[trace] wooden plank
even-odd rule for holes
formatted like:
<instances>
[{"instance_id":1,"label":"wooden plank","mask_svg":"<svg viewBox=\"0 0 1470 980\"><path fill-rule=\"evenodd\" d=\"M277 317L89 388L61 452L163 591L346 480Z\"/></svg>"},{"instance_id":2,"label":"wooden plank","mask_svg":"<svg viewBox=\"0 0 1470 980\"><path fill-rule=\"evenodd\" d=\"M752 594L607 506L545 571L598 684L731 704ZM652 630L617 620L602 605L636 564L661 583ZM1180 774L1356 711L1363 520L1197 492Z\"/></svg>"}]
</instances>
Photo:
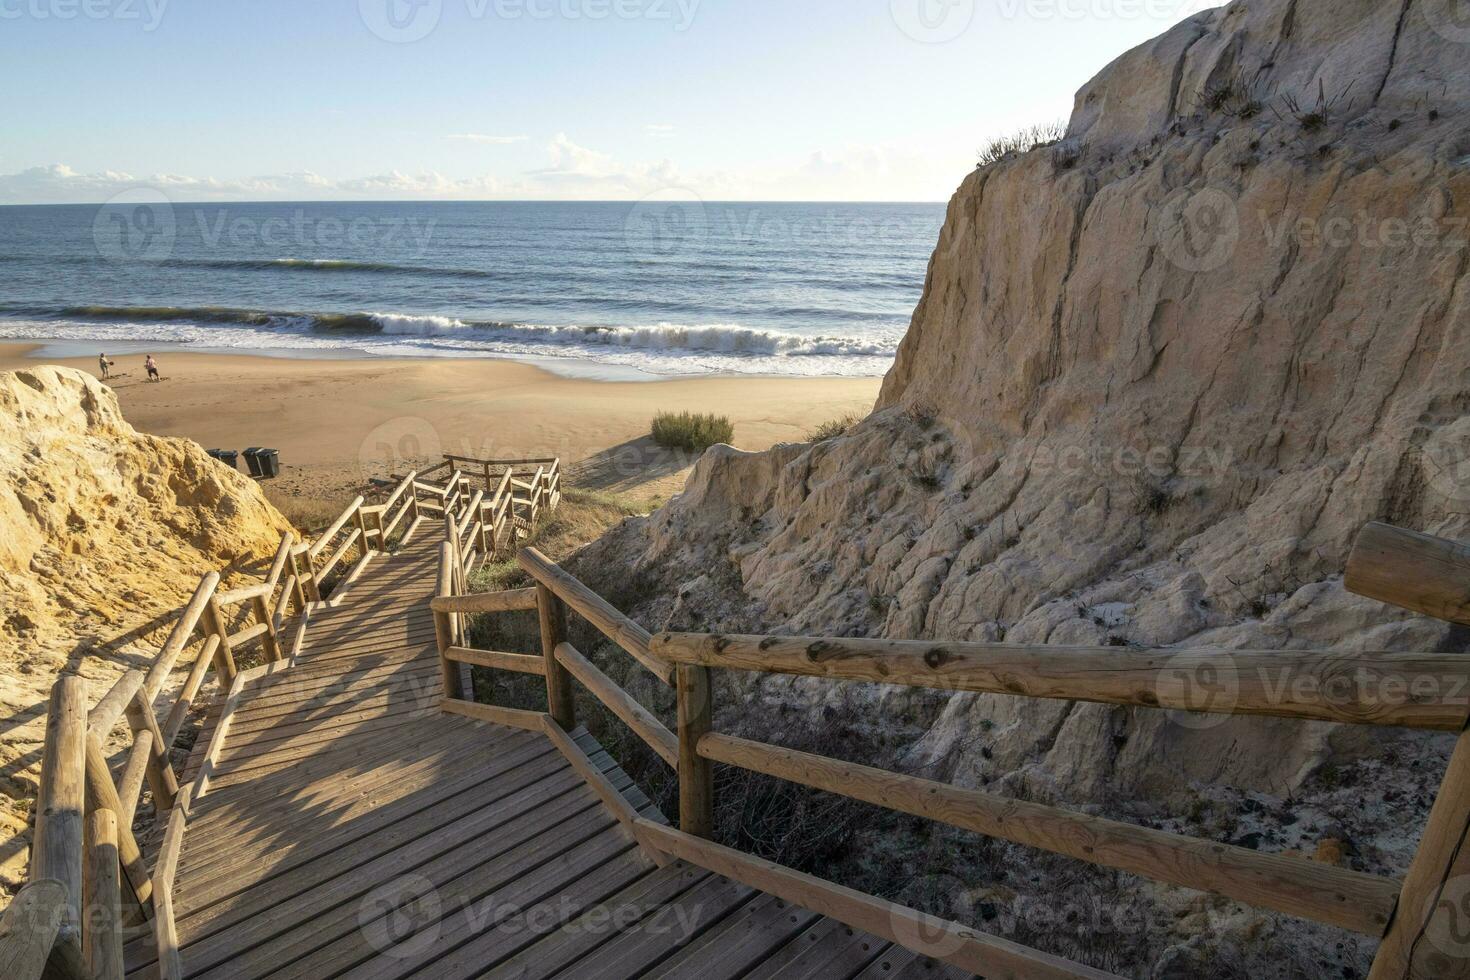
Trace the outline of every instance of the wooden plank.
<instances>
[{"instance_id":1,"label":"wooden plank","mask_svg":"<svg viewBox=\"0 0 1470 980\"><path fill-rule=\"evenodd\" d=\"M755 895L749 887L741 883L715 875L707 878L681 896L678 901L664 907L645 919L620 932L598 947L595 952L557 974L558 980L603 980L608 977L637 977L694 940L707 928L750 901Z\"/></svg>"},{"instance_id":2,"label":"wooden plank","mask_svg":"<svg viewBox=\"0 0 1470 980\"><path fill-rule=\"evenodd\" d=\"M677 670L677 706L679 801L680 827L686 834L707 838L714 836L713 767L699 755L697 748L700 739L711 731L713 708L709 668L681 665Z\"/></svg>"},{"instance_id":3,"label":"wooden plank","mask_svg":"<svg viewBox=\"0 0 1470 980\"><path fill-rule=\"evenodd\" d=\"M537 584L538 618L545 672L548 712L563 729L570 730L576 727L576 718L574 694L570 675L557 658L556 651L567 639L566 607L558 596L544 585Z\"/></svg>"},{"instance_id":4,"label":"wooden plank","mask_svg":"<svg viewBox=\"0 0 1470 980\"><path fill-rule=\"evenodd\" d=\"M784 867L649 821L639 820L638 839L688 861L798 905L993 980L1119 980L1112 975L955 924Z\"/></svg>"},{"instance_id":5,"label":"wooden plank","mask_svg":"<svg viewBox=\"0 0 1470 980\"><path fill-rule=\"evenodd\" d=\"M61 883L65 891L65 902L60 922L61 941L80 945L82 924L83 850L87 744L85 710L85 684L79 676L64 675L53 684L47 715L30 866L30 880L50 879Z\"/></svg>"},{"instance_id":6,"label":"wooden plank","mask_svg":"<svg viewBox=\"0 0 1470 980\"><path fill-rule=\"evenodd\" d=\"M442 700L442 707L445 712L459 715L476 720L532 731L543 731L541 720L547 716L541 712L516 709L448 698Z\"/></svg>"},{"instance_id":7,"label":"wooden plank","mask_svg":"<svg viewBox=\"0 0 1470 980\"><path fill-rule=\"evenodd\" d=\"M848 977L860 971L892 946L887 941L855 929L831 918L822 918L809 928L792 939L746 976L746 980L813 980L818 977L837 976Z\"/></svg>"},{"instance_id":8,"label":"wooden plank","mask_svg":"<svg viewBox=\"0 0 1470 980\"><path fill-rule=\"evenodd\" d=\"M434 611L464 614L498 613L514 611L533 611L537 610L536 589L528 588L458 596L434 597L429 604Z\"/></svg>"},{"instance_id":9,"label":"wooden plank","mask_svg":"<svg viewBox=\"0 0 1470 980\"><path fill-rule=\"evenodd\" d=\"M1470 976L1470 939L1464 931L1466 903L1470 893L1470 802L1470 732L1459 737L1401 890L1397 910L1383 937L1369 973L1369 980L1404 980L1408 978L1459 980Z\"/></svg>"},{"instance_id":10,"label":"wooden plank","mask_svg":"<svg viewBox=\"0 0 1470 980\"><path fill-rule=\"evenodd\" d=\"M475 876L464 876L437 890L445 916L342 975L343 980L392 980L411 969L428 968L444 949L451 949L488 929L494 935L513 910L535 907L542 897L589 878L621 856L624 860L616 880L625 884L647 869L623 830L604 822L599 832L587 837L586 829L539 836L535 845L523 845L507 855L497 868L480 870ZM280 980L306 980L314 974L298 972L293 964ZM465 908L466 893L479 896L471 907L476 914ZM423 941L428 929L436 941L430 943ZM596 813L597 820L608 821L605 813ZM594 820L587 821L587 828L600 826Z\"/></svg>"},{"instance_id":11,"label":"wooden plank","mask_svg":"<svg viewBox=\"0 0 1470 980\"><path fill-rule=\"evenodd\" d=\"M983 834L1185 887L1215 892L1245 903L1371 935L1381 935L1397 901L1400 884L1397 880L1147 828L893 772L713 733L699 740L699 753L703 757Z\"/></svg>"},{"instance_id":12,"label":"wooden plank","mask_svg":"<svg viewBox=\"0 0 1470 980\"><path fill-rule=\"evenodd\" d=\"M534 548L523 548L518 555L518 562L523 569L606 635L667 684L673 684L673 666L650 650L650 633L617 610L594 592Z\"/></svg>"},{"instance_id":13,"label":"wooden plank","mask_svg":"<svg viewBox=\"0 0 1470 980\"><path fill-rule=\"evenodd\" d=\"M0 976L12 980L39 980L55 945L66 917L57 913L68 905L67 887L61 880L33 878L20 891L0 917Z\"/></svg>"},{"instance_id":14,"label":"wooden plank","mask_svg":"<svg viewBox=\"0 0 1470 980\"><path fill-rule=\"evenodd\" d=\"M545 672L545 663L543 657L524 654L457 647L450 647L445 654L446 659L459 663L463 663L486 668L544 676Z\"/></svg>"},{"instance_id":15,"label":"wooden plank","mask_svg":"<svg viewBox=\"0 0 1470 980\"><path fill-rule=\"evenodd\" d=\"M1344 582L1345 587L1354 593L1450 622L1470 626L1470 544L1429 535L1373 521L1361 530L1348 560Z\"/></svg>"},{"instance_id":16,"label":"wooden plank","mask_svg":"<svg viewBox=\"0 0 1470 980\"><path fill-rule=\"evenodd\" d=\"M477 867L512 855L519 847L545 834L553 838L581 813L606 828L609 819L591 812L595 804L583 794L579 802L569 795L578 791L576 776L563 768L559 774L533 776L502 791L493 784L424 812L413 833L382 834L353 844L354 863L335 855L331 861L306 866L293 876L272 879L242 896L248 902L202 927L198 919L191 920L190 963L195 976L244 976L309 971L314 960L300 958L311 952L317 962L335 961L340 970L352 965L351 950L365 944L362 930L388 909L379 907L377 892L388 902L404 898L381 886L407 877L439 887L465 875L478 875ZM473 858L467 861L462 847L468 840L477 842Z\"/></svg>"},{"instance_id":17,"label":"wooden plank","mask_svg":"<svg viewBox=\"0 0 1470 980\"><path fill-rule=\"evenodd\" d=\"M501 976L532 980L550 977L589 953L608 939L646 919L710 877L707 872L682 861L646 875L611 895L590 900L588 911L546 930L546 935L507 959L491 964L479 949L455 953L434 964L438 980L462 980L491 968Z\"/></svg>"},{"instance_id":18,"label":"wooden plank","mask_svg":"<svg viewBox=\"0 0 1470 980\"><path fill-rule=\"evenodd\" d=\"M679 759L678 738L649 711L636 701L570 644L564 643L556 648L557 659L575 677L666 762L672 767L677 768Z\"/></svg>"},{"instance_id":19,"label":"wooden plank","mask_svg":"<svg viewBox=\"0 0 1470 980\"><path fill-rule=\"evenodd\" d=\"M818 918L816 914L769 895L762 895L713 927L683 950L645 975L650 980L677 980L688 977L697 977L701 980L738 980L770 953L807 928Z\"/></svg>"},{"instance_id":20,"label":"wooden plank","mask_svg":"<svg viewBox=\"0 0 1470 980\"><path fill-rule=\"evenodd\" d=\"M1231 714L1245 714L1460 732L1470 717L1470 658L1453 654L1341 651L1152 649L835 638L663 633L651 640L654 655L673 662L763 672L956 690Z\"/></svg>"}]
</instances>

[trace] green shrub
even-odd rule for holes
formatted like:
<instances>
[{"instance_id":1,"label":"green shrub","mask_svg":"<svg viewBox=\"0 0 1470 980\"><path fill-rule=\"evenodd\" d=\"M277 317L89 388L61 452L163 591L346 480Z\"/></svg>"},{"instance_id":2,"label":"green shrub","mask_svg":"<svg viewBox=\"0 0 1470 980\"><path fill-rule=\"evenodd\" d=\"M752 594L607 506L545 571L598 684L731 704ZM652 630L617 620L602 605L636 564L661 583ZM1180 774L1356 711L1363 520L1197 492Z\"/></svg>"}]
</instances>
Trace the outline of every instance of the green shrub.
<instances>
[{"instance_id":1,"label":"green shrub","mask_svg":"<svg viewBox=\"0 0 1470 980\"><path fill-rule=\"evenodd\" d=\"M819 442L838 437L845 434L862 420L862 415L852 413L828 421L818 426L809 433L809 439L814 442Z\"/></svg>"},{"instance_id":2,"label":"green shrub","mask_svg":"<svg viewBox=\"0 0 1470 980\"><path fill-rule=\"evenodd\" d=\"M656 415L652 423L652 437L659 446L695 452L702 451L715 444L732 442L733 436L733 426L728 417L684 412L675 414L665 412Z\"/></svg>"}]
</instances>

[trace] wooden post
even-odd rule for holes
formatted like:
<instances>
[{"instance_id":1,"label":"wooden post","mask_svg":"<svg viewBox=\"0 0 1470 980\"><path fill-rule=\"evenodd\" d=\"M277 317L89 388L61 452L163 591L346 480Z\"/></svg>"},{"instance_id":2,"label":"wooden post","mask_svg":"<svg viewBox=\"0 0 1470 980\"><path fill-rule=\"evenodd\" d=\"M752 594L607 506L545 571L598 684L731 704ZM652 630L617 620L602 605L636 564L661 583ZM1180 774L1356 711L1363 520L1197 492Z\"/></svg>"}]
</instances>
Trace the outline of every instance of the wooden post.
<instances>
[{"instance_id":1,"label":"wooden post","mask_svg":"<svg viewBox=\"0 0 1470 980\"><path fill-rule=\"evenodd\" d=\"M85 739L84 756L84 772L87 812L104 809L120 815L124 810L99 742L94 736ZM150 877L139 846L130 827L119 824L117 830L119 862L140 907L147 911L152 892Z\"/></svg>"},{"instance_id":2,"label":"wooden post","mask_svg":"<svg viewBox=\"0 0 1470 980\"><path fill-rule=\"evenodd\" d=\"M450 647L455 645L451 614L437 611L433 613L445 698L464 700L464 693L458 664L448 659L447 654ZM454 551L452 543L447 540L441 543L440 567L436 595L443 597L453 594L453 571Z\"/></svg>"},{"instance_id":3,"label":"wooden post","mask_svg":"<svg viewBox=\"0 0 1470 980\"><path fill-rule=\"evenodd\" d=\"M0 976L30 979L43 976L75 978L79 980L89 980L79 949L74 949L75 959L66 965L72 968L68 970L52 955L63 950L56 944L62 924L55 910L65 905L66 897L64 884L54 880L33 878L19 893L0 916Z\"/></svg>"},{"instance_id":4,"label":"wooden post","mask_svg":"<svg viewBox=\"0 0 1470 980\"><path fill-rule=\"evenodd\" d=\"M83 890L83 819L85 804L86 730L85 686L81 678L71 674L58 679L53 686L47 716L29 880L54 879L67 890L59 943L75 944L80 952Z\"/></svg>"},{"instance_id":5,"label":"wooden post","mask_svg":"<svg viewBox=\"0 0 1470 980\"><path fill-rule=\"evenodd\" d=\"M1470 732L1460 735L1414 857L1404 879L1398 905L1369 971L1369 980L1406 980L1412 978L1459 980L1470 978L1470 935L1465 932L1465 915L1470 906Z\"/></svg>"},{"instance_id":6,"label":"wooden post","mask_svg":"<svg viewBox=\"0 0 1470 980\"><path fill-rule=\"evenodd\" d=\"M229 638L228 625L219 604L212 596L205 610L204 619L207 631L219 637L219 644L214 656L214 661L219 684L223 690L228 690L234 682L237 671Z\"/></svg>"},{"instance_id":7,"label":"wooden post","mask_svg":"<svg viewBox=\"0 0 1470 980\"><path fill-rule=\"evenodd\" d=\"M361 503L355 509L354 519L359 533L359 560L366 558L370 551L366 522Z\"/></svg>"},{"instance_id":8,"label":"wooden post","mask_svg":"<svg viewBox=\"0 0 1470 980\"><path fill-rule=\"evenodd\" d=\"M712 730L712 690L709 668L681 665L677 669L677 731L679 742L679 809L681 830L693 836L711 838L714 831L713 800L713 768L711 763L700 756L697 750L699 739Z\"/></svg>"},{"instance_id":9,"label":"wooden post","mask_svg":"<svg viewBox=\"0 0 1470 980\"><path fill-rule=\"evenodd\" d=\"M179 786L168 754L170 746L166 743L149 701L140 692L128 706L126 710L131 730L135 733L147 732L152 736L150 756L145 771L146 777L153 795L156 813L160 820L166 819L168 810L173 807Z\"/></svg>"},{"instance_id":10,"label":"wooden post","mask_svg":"<svg viewBox=\"0 0 1470 980\"><path fill-rule=\"evenodd\" d=\"M87 856L84 879L84 908L86 927L83 933L83 953L91 975L96 980L124 980L123 941L118 849L118 817L112 810L96 809L86 817L86 846Z\"/></svg>"},{"instance_id":11,"label":"wooden post","mask_svg":"<svg viewBox=\"0 0 1470 980\"><path fill-rule=\"evenodd\" d=\"M282 656L275 627L274 618L266 596L257 596L252 601L252 606L258 621L266 625L266 632L262 639L263 646L268 660L273 662L281 660Z\"/></svg>"},{"instance_id":12,"label":"wooden post","mask_svg":"<svg viewBox=\"0 0 1470 980\"><path fill-rule=\"evenodd\" d=\"M548 712L563 730L570 731L576 726L576 715L571 675L556 657L556 648L567 640L566 609L561 600L549 589L539 583L536 586L539 624L546 670Z\"/></svg>"}]
</instances>

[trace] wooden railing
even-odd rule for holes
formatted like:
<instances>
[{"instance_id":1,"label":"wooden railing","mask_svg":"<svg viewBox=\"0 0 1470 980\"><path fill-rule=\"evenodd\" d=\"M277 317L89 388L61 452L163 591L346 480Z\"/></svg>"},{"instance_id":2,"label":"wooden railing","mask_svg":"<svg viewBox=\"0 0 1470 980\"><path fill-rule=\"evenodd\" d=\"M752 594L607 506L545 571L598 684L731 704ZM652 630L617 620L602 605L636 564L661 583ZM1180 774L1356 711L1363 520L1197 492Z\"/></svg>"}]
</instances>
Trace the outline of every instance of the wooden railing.
<instances>
[{"instance_id":1,"label":"wooden railing","mask_svg":"<svg viewBox=\"0 0 1470 980\"><path fill-rule=\"evenodd\" d=\"M562 736L577 724L570 685L579 682L679 774L679 830L656 824L609 803L651 851L685 860L913 948L917 936L933 940L918 952L985 975L1096 977L1104 974L876 899L714 844L713 763L734 766L974 832L1380 938L1370 980L1470 977L1470 956L1450 956L1425 936L1461 934L1464 911L1445 887L1470 873L1470 655L1436 653L1088 648L918 641L665 633L653 637L535 549L523 549L518 560L537 585L511 592L464 596L455 587L448 541L438 597L431 604L439 624L447 711ZM1271 717L1457 732L1461 736L1407 877L1386 877L1139 826L714 732L714 669L1095 702L1144 708ZM1470 546L1372 523L1359 536L1347 569L1346 586L1356 593L1458 623L1470 623ZM677 691L676 724L672 731L567 642L567 610L574 611ZM459 664L544 675L549 709L545 714L466 701L459 684ZM532 610L540 615L542 656L467 649L457 620L464 615Z\"/></svg>"},{"instance_id":2,"label":"wooden railing","mask_svg":"<svg viewBox=\"0 0 1470 980\"><path fill-rule=\"evenodd\" d=\"M222 591L218 572L204 574L190 599L174 617L169 636L147 667L126 671L88 712L82 679L68 675L55 682L49 707L28 883L0 925L0 977L27 980L40 975L37 958L56 976L121 978L124 920L153 929L161 980L183 977L172 913L173 878L195 786L180 786L168 755L211 673L221 694L233 693L239 686L238 656L257 644L266 664L296 656L313 603L322 600L325 584L354 550L354 571L376 550L384 550L403 520L418 520L417 474L409 474L383 503L367 507L359 496L313 541L297 543L293 535L284 534L262 582ZM163 842L150 870L132 829L145 782L164 830ZM159 706L157 700L181 655L195 642L194 659L173 705ZM101 748L124 716L132 738L116 775L109 767ZM288 640L287 619L295 611L297 629Z\"/></svg>"}]
</instances>

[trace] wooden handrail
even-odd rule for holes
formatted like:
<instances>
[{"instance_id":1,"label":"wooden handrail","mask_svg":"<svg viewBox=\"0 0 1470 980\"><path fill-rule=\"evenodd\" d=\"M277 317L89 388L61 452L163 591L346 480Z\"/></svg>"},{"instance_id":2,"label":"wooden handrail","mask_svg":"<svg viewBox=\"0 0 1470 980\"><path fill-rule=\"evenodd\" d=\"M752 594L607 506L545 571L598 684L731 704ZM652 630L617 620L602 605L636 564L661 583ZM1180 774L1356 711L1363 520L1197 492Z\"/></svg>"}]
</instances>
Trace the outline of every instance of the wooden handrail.
<instances>
[{"instance_id":1,"label":"wooden handrail","mask_svg":"<svg viewBox=\"0 0 1470 980\"><path fill-rule=\"evenodd\" d=\"M1346 567L1344 585L1349 591L1449 622L1470 626L1470 544L1440 538L1410 530L1374 522L1366 525L1358 535Z\"/></svg>"},{"instance_id":2,"label":"wooden handrail","mask_svg":"<svg viewBox=\"0 0 1470 980\"><path fill-rule=\"evenodd\" d=\"M150 699L157 696L179 655L187 644L189 639L209 605L218 587L220 577L217 572L209 572L202 576L199 584L181 613L168 639L149 670L143 687Z\"/></svg>"},{"instance_id":3,"label":"wooden handrail","mask_svg":"<svg viewBox=\"0 0 1470 980\"><path fill-rule=\"evenodd\" d=\"M430 606L434 611L462 614L496 613L514 611L534 611L536 607L536 591L533 587L489 593L478 593L459 596L437 596L431 599Z\"/></svg>"},{"instance_id":4,"label":"wooden handrail","mask_svg":"<svg viewBox=\"0 0 1470 980\"><path fill-rule=\"evenodd\" d=\"M998 838L1185 887L1214 892L1245 903L1375 936L1383 934L1396 903L1401 883L1397 880L1171 833L997 795L720 734L702 736L696 748L702 757Z\"/></svg>"},{"instance_id":5,"label":"wooden handrail","mask_svg":"<svg viewBox=\"0 0 1470 980\"><path fill-rule=\"evenodd\" d=\"M556 659L603 704L621 720L668 764L678 769L679 739L651 713L628 694L569 643L563 643L555 648Z\"/></svg>"},{"instance_id":6,"label":"wooden handrail","mask_svg":"<svg viewBox=\"0 0 1470 980\"><path fill-rule=\"evenodd\" d=\"M357 510L364 503L364 498L359 495L348 506L326 531L324 531L308 549L308 553L313 560L325 549L331 540L354 516Z\"/></svg>"},{"instance_id":7,"label":"wooden handrail","mask_svg":"<svg viewBox=\"0 0 1470 980\"><path fill-rule=\"evenodd\" d=\"M666 684L672 684L674 669L672 665L650 650L650 633L618 611L589 588L555 564L534 548L522 548L518 555L518 562L524 570L631 655Z\"/></svg>"},{"instance_id":8,"label":"wooden handrail","mask_svg":"<svg viewBox=\"0 0 1470 980\"><path fill-rule=\"evenodd\" d=\"M1470 718L1470 656L1382 651L1130 649L1117 648L868 639L663 633L651 639L652 654L673 663L932 688L1214 713L1256 715L1461 732Z\"/></svg>"},{"instance_id":9,"label":"wooden handrail","mask_svg":"<svg viewBox=\"0 0 1470 980\"><path fill-rule=\"evenodd\" d=\"M263 582L254 585L216 593L216 601L222 606L234 605L270 595L273 591L273 587L268 583Z\"/></svg>"}]
</instances>

